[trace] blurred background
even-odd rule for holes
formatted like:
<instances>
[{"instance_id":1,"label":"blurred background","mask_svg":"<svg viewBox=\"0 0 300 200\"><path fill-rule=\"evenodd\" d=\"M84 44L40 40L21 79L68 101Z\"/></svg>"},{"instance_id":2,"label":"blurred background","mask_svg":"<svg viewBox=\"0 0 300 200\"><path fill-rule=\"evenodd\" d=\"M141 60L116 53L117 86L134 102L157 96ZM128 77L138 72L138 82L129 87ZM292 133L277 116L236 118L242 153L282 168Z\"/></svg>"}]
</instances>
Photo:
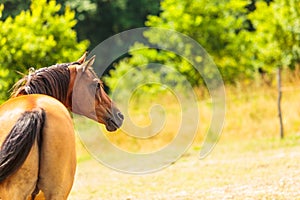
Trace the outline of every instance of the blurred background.
<instances>
[{"instance_id":1,"label":"blurred background","mask_svg":"<svg viewBox=\"0 0 300 200\"><path fill-rule=\"evenodd\" d=\"M166 177L174 179L173 175L159 174L143 177L130 177L125 175L113 174L113 176L120 176L118 180L111 179L110 172L101 175L107 182L99 185L94 175L89 173L91 156L82 148L78 148L79 155L78 159L79 167L84 165L82 174L78 176L80 180L75 186L72 194L73 199L97 199L97 194L106 199L117 196L122 199L145 198L144 193L157 197L162 193L162 199L176 199L176 194L196 199L206 195L212 195L212 199L223 198L226 193L230 199L243 199L247 196L257 200L267 196L282 199L299 199L299 161L300 116L300 0L130 0L59 0L55 1L39 0L26 1L18 0L0 1L0 102L7 100L10 94L10 89L17 80L27 73L30 67L39 68L62 62L71 62L79 58L86 50L90 51L100 43L111 36L126 30L145 26L171 29L187 35L199 43L213 59L221 74L226 87L226 119L221 138L212 156L199 164L191 161L191 157L199 153L204 136L209 127L212 110L210 97L202 78L188 61L171 52L147 48L147 44L135 43L132 48L142 47L141 50L130 51L116 60L105 72L103 80L109 93L113 92L119 79L134 67L139 67L131 81L138 81L146 77L151 81L167 80L176 87L180 87L183 78L190 83L198 97L198 106L201 122L197 136L192 147L178 164L182 169L172 168L167 172L176 174L181 173L186 175L170 182L160 182ZM150 83L135 93L130 103L131 118L140 126L147 126L152 123L148 113L152 103L158 100L168 114L164 114L166 122L162 132L149 140L141 140L130 137L120 130L115 134L106 134L109 140L126 151L147 153L158 149L169 143L175 137L179 122L178 115L179 110L177 99L166 89ZM202 56L194 56L188 46L171 37L169 43L185 50L186 56L193 56L196 62L202 63ZM148 66L147 63L160 63L173 68L177 73L164 73ZM157 35L153 32L147 32L144 36L149 43L158 44L164 40L163 35ZM282 122L285 129L282 136L278 115L279 102L282 110ZM129 81L123 83L119 90L128 90L133 83ZM142 186L150 180L154 185L146 189ZM79 121L78 125L84 128L91 125ZM278 94L282 93L282 102L278 101ZM195 186L203 189L200 193L196 191ZM208 66L205 73L210 76L210 70ZM203 173L196 170L200 168L204 169ZM111 184L117 185L112 191ZM108 51L115 51L114 46ZM277 82L280 74L281 82ZM89 181L83 180L90 176Z\"/></svg>"}]
</instances>

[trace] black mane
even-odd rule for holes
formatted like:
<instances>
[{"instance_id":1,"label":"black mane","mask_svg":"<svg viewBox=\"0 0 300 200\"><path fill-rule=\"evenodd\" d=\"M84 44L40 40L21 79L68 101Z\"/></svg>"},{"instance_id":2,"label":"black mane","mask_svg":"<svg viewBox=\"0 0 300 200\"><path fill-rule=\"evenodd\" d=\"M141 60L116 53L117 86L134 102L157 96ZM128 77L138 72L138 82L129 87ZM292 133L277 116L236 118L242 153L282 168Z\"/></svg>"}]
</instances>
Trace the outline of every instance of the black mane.
<instances>
[{"instance_id":1,"label":"black mane","mask_svg":"<svg viewBox=\"0 0 300 200\"><path fill-rule=\"evenodd\" d=\"M25 76L17 82L14 86L12 96L15 96L31 94L43 94L51 96L57 99L62 102L66 102L68 88L70 80L70 72L68 66L75 64L80 64L76 62L71 63L66 63L58 64L40 69L33 72Z\"/></svg>"}]
</instances>

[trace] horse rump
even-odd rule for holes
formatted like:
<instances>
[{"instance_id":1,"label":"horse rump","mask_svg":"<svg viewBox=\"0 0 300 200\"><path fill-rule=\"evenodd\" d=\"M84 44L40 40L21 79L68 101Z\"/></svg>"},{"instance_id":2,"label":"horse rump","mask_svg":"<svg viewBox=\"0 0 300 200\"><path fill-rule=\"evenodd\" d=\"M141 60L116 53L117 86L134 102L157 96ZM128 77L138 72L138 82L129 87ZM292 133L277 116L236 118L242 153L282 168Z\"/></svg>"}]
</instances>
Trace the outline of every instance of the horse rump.
<instances>
[{"instance_id":1,"label":"horse rump","mask_svg":"<svg viewBox=\"0 0 300 200\"><path fill-rule=\"evenodd\" d=\"M44 109L34 109L36 110L27 111L23 113L11 130L5 139L1 147L0 154L0 183L5 180L8 176L12 174L19 169L24 162L28 155L36 139L40 147L42 132L44 125L46 115Z\"/></svg>"}]
</instances>

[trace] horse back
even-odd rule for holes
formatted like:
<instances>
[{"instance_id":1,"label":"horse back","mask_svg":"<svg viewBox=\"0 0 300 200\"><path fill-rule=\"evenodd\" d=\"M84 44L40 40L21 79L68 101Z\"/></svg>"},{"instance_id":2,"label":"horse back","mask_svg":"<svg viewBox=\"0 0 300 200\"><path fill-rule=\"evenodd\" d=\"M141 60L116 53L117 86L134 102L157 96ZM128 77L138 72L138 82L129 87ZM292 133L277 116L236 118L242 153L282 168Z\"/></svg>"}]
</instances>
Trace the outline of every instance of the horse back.
<instances>
[{"instance_id":1,"label":"horse back","mask_svg":"<svg viewBox=\"0 0 300 200\"><path fill-rule=\"evenodd\" d=\"M56 194L62 199L66 199L73 183L75 171L76 163L74 130L72 121L69 113L62 103L51 97L44 95L35 94L16 97L9 100L0 106L0 146L4 142L7 136L26 112L29 113L38 109L42 109L45 115L45 119L41 135L41 143L34 141L26 159L16 171L0 183L0 199L24 199L32 194L37 187L45 193L44 195L50 197Z\"/></svg>"}]
</instances>

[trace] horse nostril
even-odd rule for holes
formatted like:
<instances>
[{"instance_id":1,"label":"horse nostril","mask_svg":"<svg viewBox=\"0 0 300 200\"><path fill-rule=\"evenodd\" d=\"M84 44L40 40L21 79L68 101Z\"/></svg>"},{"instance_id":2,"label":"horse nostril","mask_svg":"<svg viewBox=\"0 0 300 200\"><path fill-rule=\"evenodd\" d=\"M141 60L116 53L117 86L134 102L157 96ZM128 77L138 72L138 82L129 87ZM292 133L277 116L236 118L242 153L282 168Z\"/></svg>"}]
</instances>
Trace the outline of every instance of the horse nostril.
<instances>
[{"instance_id":1,"label":"horse nostril","mask_svg":"<svg viewBox=\"0 0 300 200\"><path fill-rule=\"evenodd\" d=\"M118 112L117 115L120 119L124 120L124 117L122 113L120 112Z\"/></svg>"}]
</instances>

